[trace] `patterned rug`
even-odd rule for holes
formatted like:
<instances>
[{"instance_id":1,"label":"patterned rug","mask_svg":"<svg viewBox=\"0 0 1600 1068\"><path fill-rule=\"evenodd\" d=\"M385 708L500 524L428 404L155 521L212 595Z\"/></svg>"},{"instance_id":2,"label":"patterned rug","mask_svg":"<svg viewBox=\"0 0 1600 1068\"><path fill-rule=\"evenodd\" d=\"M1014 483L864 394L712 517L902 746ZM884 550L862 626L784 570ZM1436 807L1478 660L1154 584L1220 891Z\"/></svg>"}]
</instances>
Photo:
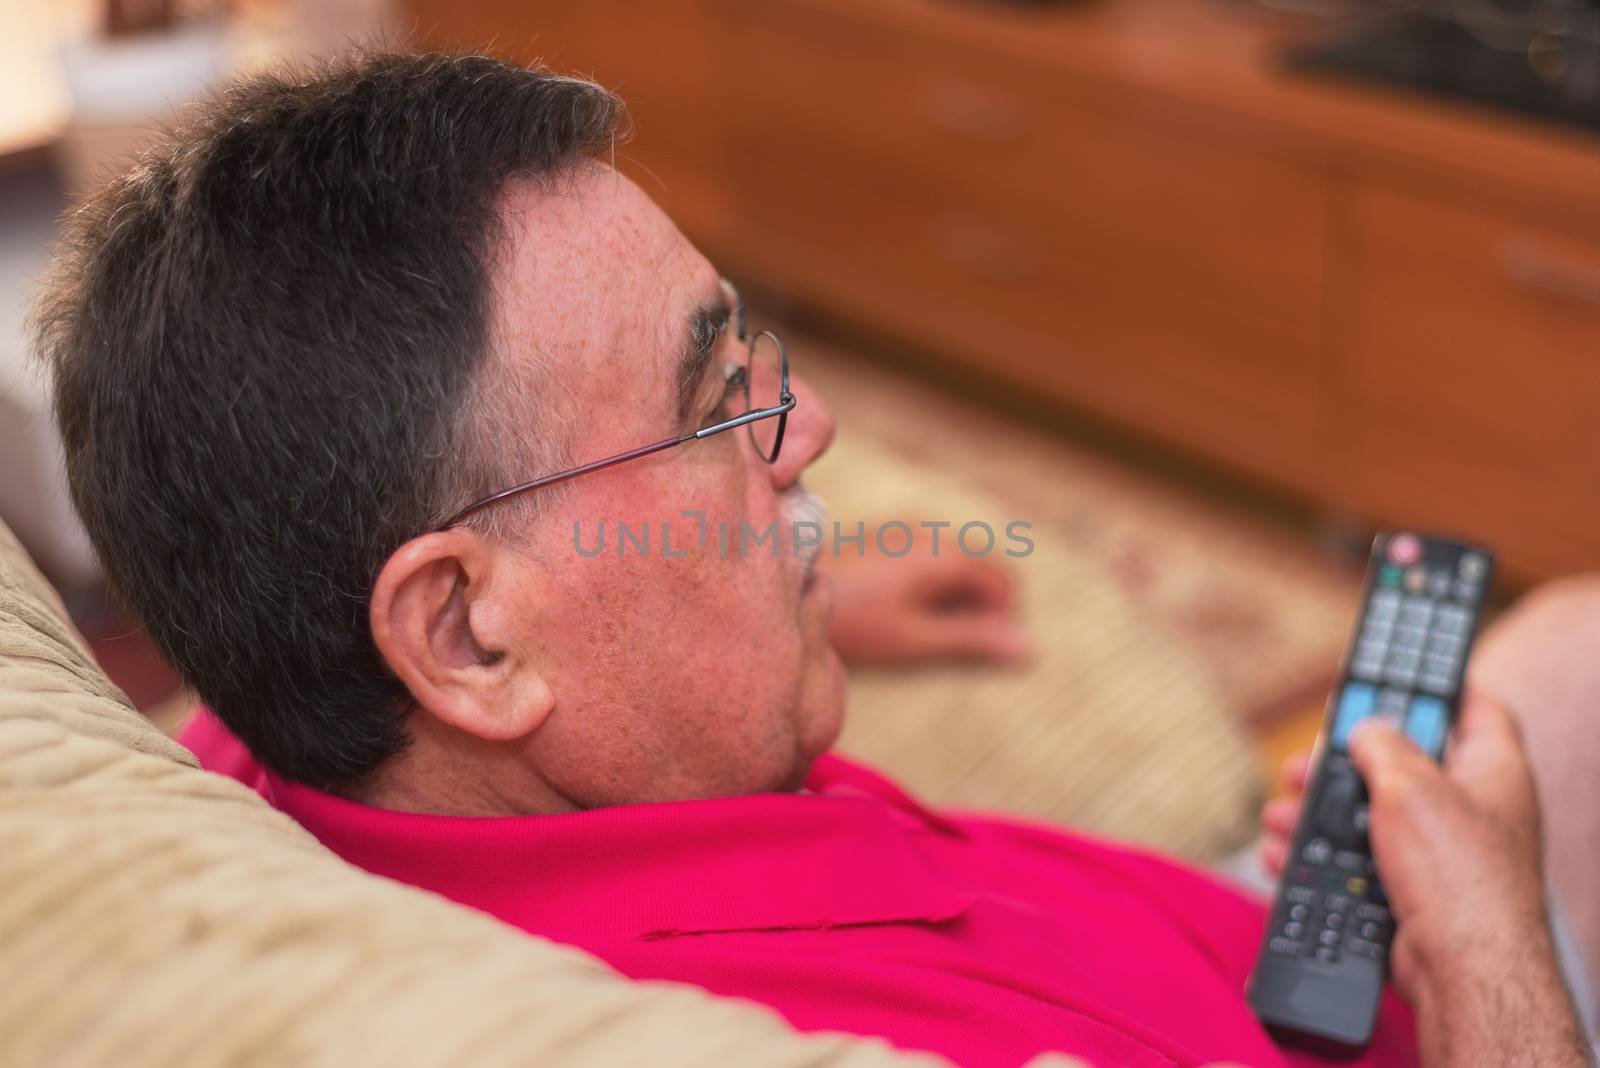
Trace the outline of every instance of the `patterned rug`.
<instances>
[{"instance_id":1,"label":"patterned rug","mask_svg":"<svg viewBox=\"0 0 1600 1068\"><path fill-rule=\"evenodd\" d=\"M1014 511L1014 517L1052 526L1075 550L1095 557L1146 620L1194 656L1241 717L1263 731L1285 716L1299 717L1319 703L1333 679L1359 594L1360 570L1334 551L1320 549L1304 534L1080 444L850 352L789 330L796 370L824 395L848 433L865 435L880 447L979 486Z\"/></svg>"}]
</instances>

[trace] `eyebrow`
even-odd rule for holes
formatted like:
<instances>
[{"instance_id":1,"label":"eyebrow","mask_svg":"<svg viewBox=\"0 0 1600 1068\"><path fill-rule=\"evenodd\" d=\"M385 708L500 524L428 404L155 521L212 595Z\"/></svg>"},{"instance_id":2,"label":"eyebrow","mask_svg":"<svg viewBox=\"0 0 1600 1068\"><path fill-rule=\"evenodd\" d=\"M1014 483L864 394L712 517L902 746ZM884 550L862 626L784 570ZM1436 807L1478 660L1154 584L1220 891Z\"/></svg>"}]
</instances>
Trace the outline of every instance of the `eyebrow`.
<instances>
[{"instance_id":1,"label":"eyebrow","mask_svg":"<svg viewBox=\"0 0 1600 1068\"><path fill-rule=\"evenodd\" d=\"M726 300L719 295L715 300L696 307L688 315L684 342L678 370L678 422L684 426L694 414L692 409L699 392L699 387L719 340L729 321L731 313Z\"/></svg>"}]
</instances>

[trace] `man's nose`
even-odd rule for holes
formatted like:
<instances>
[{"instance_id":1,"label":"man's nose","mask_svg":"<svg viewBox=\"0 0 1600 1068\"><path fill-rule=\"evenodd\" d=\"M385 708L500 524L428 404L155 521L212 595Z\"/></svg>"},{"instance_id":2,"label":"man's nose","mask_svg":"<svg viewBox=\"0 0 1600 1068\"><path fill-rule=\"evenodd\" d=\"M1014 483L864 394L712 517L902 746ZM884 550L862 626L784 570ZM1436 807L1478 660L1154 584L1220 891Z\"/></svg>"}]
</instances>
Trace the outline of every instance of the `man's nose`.
<instances>
[{"instance_id":1,"label":"man's nose","mask_svg":"<svg viewBox=\"0 0 1600 1068\"><path fill-rule=\"evenodd\" d=\"M836 429L835 417L820 395L798 376L791 375L790 387L796 398L796 406L789 414L779 458L770 468L776 490L782 491L797 481L804 469L824 453L832 442Z\"/></svg>"}]
</instances>

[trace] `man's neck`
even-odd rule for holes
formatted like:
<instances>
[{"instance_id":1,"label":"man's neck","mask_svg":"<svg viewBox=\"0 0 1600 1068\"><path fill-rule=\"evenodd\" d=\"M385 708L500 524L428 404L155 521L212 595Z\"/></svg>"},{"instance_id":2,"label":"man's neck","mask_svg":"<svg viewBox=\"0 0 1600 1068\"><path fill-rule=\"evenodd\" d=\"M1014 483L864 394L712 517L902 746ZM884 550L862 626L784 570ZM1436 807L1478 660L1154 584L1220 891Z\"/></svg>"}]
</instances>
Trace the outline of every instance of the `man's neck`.
<instances>
[{"instance_id":1,"label":"man's neck","mask_svg":"<svg viewBox=\"0 0 1600 1068\"><path fill-rule=\"evenodd\" d=\"M479 818L567 814L603 805L628 804L629 799L612 796L603 801L569 790L542 774L525 738L514 742L489 741L445 726L432 716L414 713L409 722L410 738L406 748L391 758L363 784L347 793L349 799L378 808L419 814ZM710 782L674 777L664 772L639 777L655 789L653 796L638 796L637 803L697 800L743 794L801 791L815 757L798 762L783 782Z\"/></svg>"},{"instance_id":2,"label":"man's neck","mask_svg":"<svg viewBox=\"0 0 1600 1068\"><path fill-rule=\"evenodd\" d=\"M418 727L405 750L391 758L351 796L353 800L379 808L421 814L478 818L557 814L578 811L582 807L562 795L531 768L524 755L505 744L488 742L458 733L448 738L435 737L424 725L426 717L412 717Z\"/></svg>"}]
</instances>

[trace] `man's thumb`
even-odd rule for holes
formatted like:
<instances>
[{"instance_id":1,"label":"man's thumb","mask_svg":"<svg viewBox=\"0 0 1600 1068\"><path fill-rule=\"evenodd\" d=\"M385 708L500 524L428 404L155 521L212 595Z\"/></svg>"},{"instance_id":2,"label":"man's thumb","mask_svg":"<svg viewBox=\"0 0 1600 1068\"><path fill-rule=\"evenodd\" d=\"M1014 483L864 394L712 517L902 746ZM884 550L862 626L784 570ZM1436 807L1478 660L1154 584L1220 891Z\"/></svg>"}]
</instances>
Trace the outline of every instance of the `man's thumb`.
<instances>
[{"instance_id":1,"label":"man's thumb","mask_svg":"<svg viewBox=\"0 0 1600 1068\"><path fill-rule=\"evenodd\" d=\"M1427 756L1387 718L1373 717L1359 724L1351 734L1348 747L1353 762L1373 794L1382 793L1403 782L1412 781L1436 769Z\"/></svg>"}]
</instances>

